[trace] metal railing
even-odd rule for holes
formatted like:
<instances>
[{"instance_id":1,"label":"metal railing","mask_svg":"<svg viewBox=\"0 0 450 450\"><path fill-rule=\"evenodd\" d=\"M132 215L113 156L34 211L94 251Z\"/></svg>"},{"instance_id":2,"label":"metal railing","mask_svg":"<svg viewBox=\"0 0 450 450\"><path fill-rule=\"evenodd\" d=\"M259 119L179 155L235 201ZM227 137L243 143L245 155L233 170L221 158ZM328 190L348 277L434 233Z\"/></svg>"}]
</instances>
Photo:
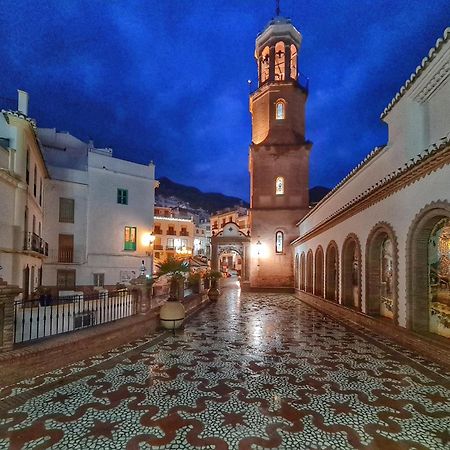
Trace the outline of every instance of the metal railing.
<instances>
[{"instance_id":1,"label":"metal railing","mask_svg":"<svg viewBox=\"0 0 450 450\"><path fill-rule=\"evenodd\" d=\"M40 237L36 234L32 232L25 232L24 237L24 250L37 252L43 255L48 256L48 243L46 242Z\"/></svg>"},{"instance_id":2,"label":"metal railing","mask_svg":"<svg viewBox=\"0 0 450 450\"><path fill-rule=\"evenodd\" d=\"M127 290L109 292L105 291L89 295L82 294L62 296L54 298L45 294L36 300L16 300L14 306L14 321L15 325L14 336L14 343L20 343L78 330L113 321L133 315L137 313L137 298Z\"/></svg>"}]
</instances>

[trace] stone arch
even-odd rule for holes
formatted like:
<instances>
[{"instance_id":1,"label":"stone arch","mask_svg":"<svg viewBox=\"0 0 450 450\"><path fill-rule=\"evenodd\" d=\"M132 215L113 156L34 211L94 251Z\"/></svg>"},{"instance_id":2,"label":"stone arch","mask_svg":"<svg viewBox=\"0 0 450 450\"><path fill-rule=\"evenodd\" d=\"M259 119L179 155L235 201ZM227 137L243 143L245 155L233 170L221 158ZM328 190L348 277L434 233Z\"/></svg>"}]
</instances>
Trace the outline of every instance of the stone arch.
<instances>
[{"instance_id":1,"label":"stone arch","mask_svg":"<svg viewBox=\"0 0 450 450\"><path fill-rule=\"evenodd\" d=\"M326 251L325 262L325 298L334 302L338 302L339 298L339 255L338 246L334 240L328 244Z\"/></svg>"},{"instance_id":2,"label":"stone arch","mask_svg":"<svg viewBox=\"0 0 450 450\"><path fill-rule=\"evenodd\" d=\"M314 294L323 298L324 294L324 255L322 246L319 245L316 250L314 259L315 265L314 274Z\"/></svg>"},{"instance_id":3,"label":"stone arch","mask_svg":"<svg viewBox=\"0 0 450 450\"><path fill-rule=\"evenodd\" d=\"M407 327L418 332L430 332L430 323L431 303L433 300L433 292L430 280L429 247L429 241L432 231L441 219L450 219L450 202L440 200L429 204L419 211L410 226L407 237L406 248L406 271L407 293Z\"/></svg>"},{"instance_id":4,"label":"stone arch","mask_svg":"<svg viewBox=\"0 0 450 450\"><path fill-rule=\"evenodd\" d=\"M311 249L307 251L306 262L306 291L312 293L313 293L313 253Z\"/></svg>"},{"instance_id":5,"label":"stone arch","mask_svg":"<svg viewBox=\"0 0 450 450\"><path fill-rule=\"evenodd\" d=\"M295 289L298 289L299 287L299 257L298 253L296 253L295 258L294 271Z\"/></svg>"},{"instance_id":6,"label":"stone arch","mask_svg":"<svg viewBox=\"0 0 450 450\"><path fill-rule=\"evenodd\" d=\"M398 324L398 241L393 227L388 222L378 222L372 229L366 241L365 267L366 293L366 313L375 316L381 315L387 317L392 318L395 324ZM391 263L386 264L382 259L383 253L383 246L389 241L391 244Z\"/></svg>"},{"instance_id":7,"label":"stone arch","mask_svg":"<svg viewBox=\"0 0 450 450\"><path fill-rule=\"evenodd\" d=\"M300 290L301 290L305 291L306 275L306 269L305 254L303 251L300 256Z\"/></svg>"},{"instance_id":8,"label":"stone arch","mask_svg":"<svg viewBox=\"0 0 450 450\"><path fill-rule=\"evenodd\" d=\"M341 256L341 276L342 296L341 301L342 305L361 310L361 261L362 255L360 242L358 236L351 232L346 238L342 247Z\"/></svg>"}]
</instances>

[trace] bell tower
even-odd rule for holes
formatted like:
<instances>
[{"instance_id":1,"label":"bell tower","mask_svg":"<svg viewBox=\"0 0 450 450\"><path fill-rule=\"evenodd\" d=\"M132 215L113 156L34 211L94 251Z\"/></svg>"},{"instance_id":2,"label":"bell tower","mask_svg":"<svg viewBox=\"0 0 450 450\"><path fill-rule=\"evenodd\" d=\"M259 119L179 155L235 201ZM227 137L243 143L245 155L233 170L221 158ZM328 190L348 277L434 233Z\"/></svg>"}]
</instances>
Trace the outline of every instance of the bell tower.
<instances>
[{"instance_id":1,"label":"bell tower","mask_svg":"<svg viewBox=\"0 0 450 450\"><path fill-rule=\"evenodd\" d=\"M256 38L255 56L258 72L258 87L250 96L250 110L252 117L252 141L249 154L250 188L250 222L252 241L252 261L250 277L250 288L266 288L270 289L294 287L293 260L290 242L297 237L296 223L305 215L309 207L309 154L313 144L305 139L305 106L308 92L306 84L300 82L298 68L298 58L302 41L302 36L289 19L279 15L279 6L276 15Z\"/></svg>"}]
</instances>

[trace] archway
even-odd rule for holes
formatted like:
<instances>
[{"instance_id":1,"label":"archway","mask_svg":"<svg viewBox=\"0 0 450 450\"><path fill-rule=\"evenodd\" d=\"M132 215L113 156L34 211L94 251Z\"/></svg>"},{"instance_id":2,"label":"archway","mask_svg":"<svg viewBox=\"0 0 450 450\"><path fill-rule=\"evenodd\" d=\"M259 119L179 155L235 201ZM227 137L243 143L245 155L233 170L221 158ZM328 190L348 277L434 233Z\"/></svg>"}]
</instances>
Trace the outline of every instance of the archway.
<instances>
[{"instance_id":1,"label":"archway","mask_svg":"<svg viewBox=\"0 0 450 450\"><path fill-rule=\"evenodd\" d=\"M305 254L306 253L302 252L300 258L300 290L305 290L306 268L305 265Z\"/></svg>"},{"instance_id":2,"label":"archway","mask_svg":"<svg viewBox=\"0 0 450 450\"><path fill-rule=\"evenodd\" d=\"M378 223L373 229L369 235L366 246L366 312L371 315L385 317L393 320L397 324L397 310L398 294L397 290L398 270L398 257L397 240L394 232L391 226L386 223Z\"/></svg>"},{"instance_id":3,"label":"archway","mask_svg":"<svg viewBox=\"0 0 450 450\"><path fill-rule=\"evenodd\" d=\"M312 250L309 250L306 257L306 291L312 293L313 293L313 255Z\"/></svg>"},{"instance_id":4,"label":"archway","mask_svg":"<svg viewBox=\"0 0 450 450\"><path fill-rule=\"evenodd\" d=\"M333 240L328 246L326 252L326 298L332 301L337 302L339 297L338 292L338 248L336 243Z\"/></svg>"},{"instance_id":5,"label":"archway","mask_svg":"<svg viewBox=\"0 0 450 450\"><path fill-rule=\"evenodd\" d=\"M299 256L297 253L295 257L294 273L295 285L295 289L298 289L299 285Z\"/></svg>"},{"instance_id":6,"label":"archway","mask_svg":"<svg viewBox=\"0 0 450 450\"><path fill-rule=\"evenodd\" d=\"M415 219L408 234L407 249L407 272L408 302L407 327L419 332L430 332L450 338L450 204L446 202L440 202L427 206Z\"/></svg>"},{"instance_id":7,"label":"archway","mask_svg":"<svg viewBox=\"0 0 450 450\"><path fill-rule=\"evenodd\" d=\"M324 263L323 250L321 246L319 246L316 251L315 256L315 275L314 290L314 294L318 296L323 297L324 289L323 290L324 278Z\"/></svg>"},{"instance_id":8,"label":"archway","mask_svg":"<svg viewBox=\"0 0 450 450\"><path fill-rule=\"evenodd\" d=\"M342 305L361 310L361 249L358 237L352 233L346 239L343 245L342 252Z\"/></svg>"}]
</instances>

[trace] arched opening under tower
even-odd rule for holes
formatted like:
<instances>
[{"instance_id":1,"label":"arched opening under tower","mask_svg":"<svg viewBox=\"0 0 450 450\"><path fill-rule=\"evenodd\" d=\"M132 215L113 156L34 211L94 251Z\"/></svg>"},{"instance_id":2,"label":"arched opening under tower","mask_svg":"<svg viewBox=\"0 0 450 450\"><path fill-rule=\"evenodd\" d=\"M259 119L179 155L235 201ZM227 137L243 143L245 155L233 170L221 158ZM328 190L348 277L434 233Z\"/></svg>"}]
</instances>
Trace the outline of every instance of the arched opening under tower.
<instances>
[{"instance_id":1,"label":"arched opening under tower","mask_svg":"<svg viewBox=\"0 0 450 450\"><path fill-rule=\"evenodd\" d=\"M324 270L323 251L321 246L319 246L316 251L315 258L315 275L314 290L314 294L318 296L323 297L324 289L323 290L324 278Z\"/></svg>"}]
</instances>

